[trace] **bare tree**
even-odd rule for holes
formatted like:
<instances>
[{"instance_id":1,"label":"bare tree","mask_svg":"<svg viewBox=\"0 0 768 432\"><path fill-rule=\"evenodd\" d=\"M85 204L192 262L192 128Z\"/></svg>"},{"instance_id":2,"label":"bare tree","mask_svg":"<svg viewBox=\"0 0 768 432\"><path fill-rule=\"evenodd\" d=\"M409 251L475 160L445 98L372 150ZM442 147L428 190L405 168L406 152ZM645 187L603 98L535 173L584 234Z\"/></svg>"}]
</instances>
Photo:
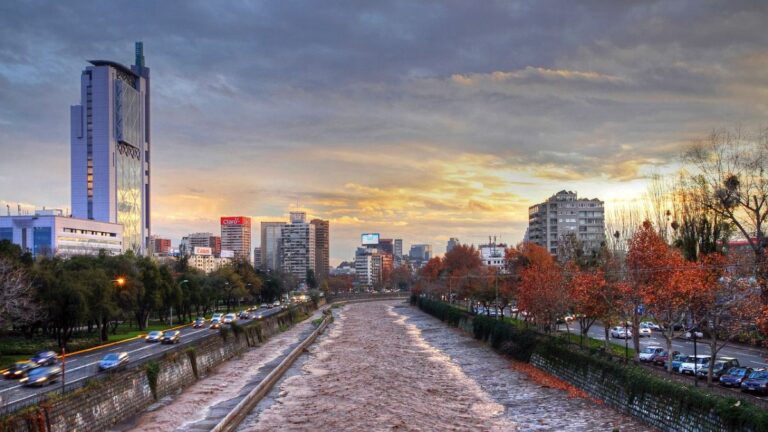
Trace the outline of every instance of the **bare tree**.
<instances>
[{"instance_id":1,"label":"bare tree","mask_svg":"<svg viewBox=\"0 0 768 432\"><path fill-rule=\"evenodd\" d=\"M0 258L0 329L4 329L11 325L22 327L30 325L36 320L40 318L38 305L34 301L34 295L33 288L24 270L5 259Z\"/></svg>"},{"instance_id":2,"label":"bare tree","mask_svg":"<svg viewBox=\"0 0 768 432\"><path fill-rule=\"evenodd\" d=\"M719 215L725 220L732 223L737 231L748 243L753 252L755 273L761 292L762 305L768 304L768 269L766 265L766 236L765 227L768 216L768 132L764 130L752 135L743 133L739 128L732 130L713 131L709 137L694 144L684 156L684 160L697 168L697 181L711 192L702 198L701 205Z\"/></svg>"}]
</instances>

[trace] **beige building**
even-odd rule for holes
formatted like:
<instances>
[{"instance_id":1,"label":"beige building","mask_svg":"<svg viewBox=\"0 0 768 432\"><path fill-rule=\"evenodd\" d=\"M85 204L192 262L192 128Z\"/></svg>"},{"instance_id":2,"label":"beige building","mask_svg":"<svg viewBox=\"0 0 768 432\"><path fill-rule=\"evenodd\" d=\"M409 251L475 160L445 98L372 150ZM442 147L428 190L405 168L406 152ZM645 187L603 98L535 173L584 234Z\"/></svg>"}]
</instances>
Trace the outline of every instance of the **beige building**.
<instances>
[{"instance_id":1,"label":"beige building","mask_svg":"<svg viewBox=\"0 0 768 432\"><path fill-rule=\"evenodd\" d=\"M604 202L597 199L578 198L575 192L562 190L542 203L529 207L529 224L526 236L526 241L545 247L551 254L556 255L558 250L558 244L566 234L574 233L582 244L585 251L592 251L600 248L605 239Z\"/></svg>"}]
</instances>

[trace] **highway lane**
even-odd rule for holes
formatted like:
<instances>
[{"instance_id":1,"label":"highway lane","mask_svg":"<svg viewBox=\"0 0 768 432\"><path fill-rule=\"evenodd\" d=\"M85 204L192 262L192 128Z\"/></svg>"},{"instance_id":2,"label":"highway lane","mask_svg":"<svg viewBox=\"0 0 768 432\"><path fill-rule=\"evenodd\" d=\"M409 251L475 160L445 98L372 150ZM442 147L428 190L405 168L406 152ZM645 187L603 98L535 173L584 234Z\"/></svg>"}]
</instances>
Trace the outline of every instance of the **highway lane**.
<instances>
[{"instance_id":1,"label":"highway lane","mask_svg":"<svg viewBox=\"0 0 768 432\"><path fill-rule=\"evenodd\" d=\"M209 320L204 328L195 329L190 325L180 328L181 334L181 343L174 345L165 345L158 343L148 343L143 338L130 340L124 342L98 349L68 356L65 363L65 378L67 384L85 380L99 374L106 375L108 373L98 371L98 363L107 353L116 352L128 352L130 360L128 367L134 367L145 362L147 358L162 352L174 350L180 345L193 346L204 338L218 332L208 328ZM38 395L60 388L62 381L43 387L25 387L16 380L6 380L0 379L0 406L4 406L32 398ZM281 312L282 308L267 308L254 311L257 317L260 313L262 319ZM253 320L238 320L238 324L246 324Z\"/></svg>"}]
</instances>

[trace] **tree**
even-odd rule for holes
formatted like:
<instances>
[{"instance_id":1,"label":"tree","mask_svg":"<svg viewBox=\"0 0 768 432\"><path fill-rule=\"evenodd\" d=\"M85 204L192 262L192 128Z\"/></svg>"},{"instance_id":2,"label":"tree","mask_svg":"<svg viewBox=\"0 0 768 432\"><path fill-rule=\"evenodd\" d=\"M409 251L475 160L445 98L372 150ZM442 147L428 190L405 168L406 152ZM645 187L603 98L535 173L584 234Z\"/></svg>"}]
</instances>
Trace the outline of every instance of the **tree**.
<instances>
[{"instance_id":1,"label":"tree","mask_svg":"<svg viewBox=\"0 0 768 432\"><path fill-rule=\"evenodd\" d=\"M738 267L732 268L730 272L726 274L726 269L728 265L727 258L720 254L715 253L701 257L698 288L694 292L693 308L709 334L708 342L713 359L717 357L719 351L738 336L748 331L760 314L759 293L755 286L750 282L748 275L737 271ZM707 376L708 385L712 385L712 377L714 361L710 361Z\"/></svg>"},{"instance_id":2,"label":"tree","mask_svg":"<svg viewBox=\"0 0 768 432\"><path fill-rule=\"evenodd\" d=\"M28 326L41 319L41 309L35 299L35 292L25 269L19 265L14 264L10 259L0 257L0 330L4 329L11 325L22 328Z\"/></svg>"},{"instance_id":3,"label":"tree","mask_svg":"<svg viewBox=\"0 0 768 432\"><path fill-rule=\"evenodd\" d=\"M662 328L662 334L665 338L668 352L671 352L671 345L689 310L693 286L692 268L677 250L671 248L649 221L645 221L630 240L626 262L628 273L628 282L625 286L622 302L625 317L631 321L633 344L637 355L640 351L639 338L639 320L643 309L655 318Z\"/></svg>"},{"instance_id":4,"label":"tree","mask_svg":"<svg viewBox=\"0 0 768 432\"><path fill-rule=\"evenodd\" d=\"M580 326L580 344L583 348L583 341L592 325L600 318L606 316L613 305L608 299L609 297L605 295L609 285L602 270L587 271L581 270L576 270L571 280L569 297L573 307L573 311L577 318Z\"/></svg>"},{"instance_id":5,"label":"tree","mask_svg":"<svg viewBox=\"0 0 768 432\"><path fill-rule=\"evenodd\" d=\"M693 165L698 171L696 181L710 193L701 196L701 205L731 223L739 234L746 240L753 252L757 279L761 292L761 301L764 306L768 305L768 263L766 263L766 223L768 223L768 134L766 130L750 135L738 129L731 131L713 131L708 138L694 144L684 157L684 161Z\"/></svg>"},{"instance_id":6,"label":"tree","mask_svg":"<svg viewBox=\"0 0 768 432\"><path fill-rule=\"evenodd\" d=\"M318 284L317 285L317 280L313 269L307 269L306 274L306 280L307 286L311 289L316 289Z\"/></svg>"},{"instance_id":7,"label":"tree","mask_svg":"<svg viewBox=\"0 0 768 432\"><path fill-rule=\"evenodd\" d=\"M448 291L448 300L451 301L455 294L468 294L468 297L472 297L472 290L467 288L472 285L470 276L478 276L478 271L482 265L482 261L478 250L473 246L461 244L456 246L450 251L445 254L442 261L441 272L447 277Z\"/></svg>"},{"instance_id":8,"label":"tree","mask_svg":"<svg viewBox=\"0 0 768 432\"><path fill-rule=\"evenodd\" d=\"M568 299L568 289L563 272L548 252L542 247L532 244L525 244L523 250L523 255L528 263L521 273L518 297L518 305L520 309L525 310L534 321L538 327L547 332L552 331L555 327L558 318L566 314L570 306Z\"/></svg>"}]
</instances>

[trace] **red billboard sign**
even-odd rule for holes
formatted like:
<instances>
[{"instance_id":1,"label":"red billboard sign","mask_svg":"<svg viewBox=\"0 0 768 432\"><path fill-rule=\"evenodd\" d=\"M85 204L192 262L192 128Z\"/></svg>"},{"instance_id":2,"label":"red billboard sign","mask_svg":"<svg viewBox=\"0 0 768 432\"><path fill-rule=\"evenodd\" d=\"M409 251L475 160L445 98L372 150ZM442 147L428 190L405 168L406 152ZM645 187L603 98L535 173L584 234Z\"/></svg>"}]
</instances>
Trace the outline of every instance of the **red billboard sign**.
<instances>
[{"instance_id":1,"label":"red billboard sign","mask_svg":"<svg viewBox=\"0 0 768 432\"><path fill-rule=\"evenodd\" d=\"M241 225L250 226L251 221L249 217L238 216L234 217L221 217L220 220L221 225Z\"/></svg>"}]
</instances>

